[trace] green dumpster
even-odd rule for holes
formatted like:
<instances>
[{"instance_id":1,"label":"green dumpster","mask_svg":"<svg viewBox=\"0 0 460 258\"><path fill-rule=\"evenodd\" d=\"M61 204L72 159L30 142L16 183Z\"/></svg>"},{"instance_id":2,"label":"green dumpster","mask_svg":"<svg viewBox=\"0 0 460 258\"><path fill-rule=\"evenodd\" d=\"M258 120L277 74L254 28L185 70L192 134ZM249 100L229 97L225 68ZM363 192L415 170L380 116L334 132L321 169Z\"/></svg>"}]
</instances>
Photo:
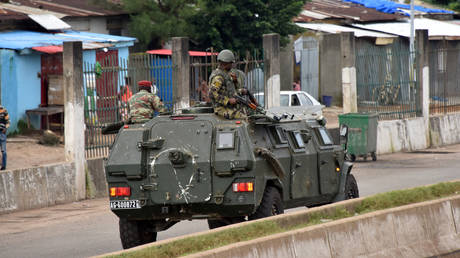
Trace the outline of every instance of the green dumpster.
<instances>
[{"instance_id":1,"label":"green dumpster","mask_svg":"<svg viewBox=\"0 0 460 258\"><path fill-rule=\"evenodd\" d=\"M373 161L377 160L376 154L377 132L377 126L378 114L374 113L349 113L339 115L339 124L342 125L342 124L347 125L349 129L348 136L348 143L347 147L349 156L350 154L351 161L355 161L357 156L363 157L365 161L370 153Z\"/></svg>"}]
</instances>

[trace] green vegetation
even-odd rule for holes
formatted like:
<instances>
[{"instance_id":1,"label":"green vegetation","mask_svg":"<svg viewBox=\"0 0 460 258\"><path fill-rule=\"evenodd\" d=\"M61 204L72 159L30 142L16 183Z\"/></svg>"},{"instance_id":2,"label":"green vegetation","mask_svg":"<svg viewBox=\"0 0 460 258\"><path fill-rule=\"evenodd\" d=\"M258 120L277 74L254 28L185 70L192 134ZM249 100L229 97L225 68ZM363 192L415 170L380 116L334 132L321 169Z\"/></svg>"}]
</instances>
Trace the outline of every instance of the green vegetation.
<instances>
[{"instance_id":1,"label":"green vegetation","mask_svg":"<svg viewBox=\"0 0 460 258\"><path fill-rule=\"evenodd\" d=\"M460 12L460 1L458 0L422 0L422 1L436 5L438 5L442 8L447 8L458 12L459 10Z\"/></svg>"},{"instance_id":2,"label":"green vegetation","mask_svg":"<svg viewBox=\"0 0 460 258\"><path fill-rule=\"evenodd\" d=\"M245 226L214 232L196 237L190 237L165 244L146 248L136 251L124 253L120 255L109 257L176 257L217 248L226 245L242 241L246 241L257 238L263 237L269 235L288 231L340 219L359 215L379 210L391 208L419 202L427 201L450 196L460 194L460 181L454 182L440 183L435 185L404 190L395 191L379 194L363 199L354 209L346 208L343 206L338 207L333 211L329 211L315 212L308 214L308 222L301 223L288 226L283 226L281 222L273 221L275 220L255 223Z\"/></svg>"},{"instance_id":3,"label":"green vegetation","mask_svg":"<svg viewBox=\"0 0 460 258\"><path fill-rule=\"evenodd\" d=\"M307 0L267 0L263 1L255 0L161 0L154 1L136 0L123 0L120 5L114 5L111 0L100 1L90 0L94 3L109 9L123 10L129 13L131 20L129 26L132 36L138 38L141 49L150 49L159 48L172 37L178 37L189 36L191 43L191 49L204 50L211 47L218 51L228 48L241 53L248 50L262 47L262 35L268 33L279 33L282 46L289 41L288 36L304 31L291 20L301 12L303 6Z\"/></svg>"}]
</instances>

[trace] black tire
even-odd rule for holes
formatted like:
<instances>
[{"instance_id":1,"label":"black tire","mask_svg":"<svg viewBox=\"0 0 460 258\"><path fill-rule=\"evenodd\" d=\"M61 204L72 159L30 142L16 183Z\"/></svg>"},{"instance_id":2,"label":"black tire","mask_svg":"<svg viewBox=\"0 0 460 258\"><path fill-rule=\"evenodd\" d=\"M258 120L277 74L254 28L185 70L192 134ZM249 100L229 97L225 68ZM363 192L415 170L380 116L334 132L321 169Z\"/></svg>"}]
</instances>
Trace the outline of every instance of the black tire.
<instances>
[{"instance_id":1,"label":"black tire","mask_svg":"<svg viewBox=\"0 0 460 258\"><path fill-rule=\"evenodd\" d=\"M125 218L120 218L119 223L120 238L123 248L126 249L145 244L155 242L157 237L157 232L153 232L153 224L149 221L143 221L129 220Z\"/></svg>"},{"instance_id":2,"label":"black tire","mask_svg":"<svg viewBox=\"0 0 460 258\"><path fill-rule=\"evenodd\" d=\"M371 155L373 161L376 161L377 159L377 157L375 152L372 152Z\"/></svg>"},{"instance_id":3,"label":"black tire","mask_svg":"<svg viewBox=\"0 0 460 258\"><path fill-rule=\"evenodd\" d=\"M351 162L354 162L356 159L356 155L352 154L351 153L350 158Z\"/></svg>"},{"instance_id":4,"label":"black tire","mask_svg":"<svg viewBox=\"0 0 460 258\"><path fill-rule=\"evenodd\" d=\"M359 191L357 183L355 178L352 174L348 174L346 181L345 190L345 199L348 199L359 198Z\"/></svg>"},{"instance_id":5,"label":"black tire","mask_svg":"<svg viewBox=\"0 0 460 258\"><path fill-rule=\"evenodd\" d=\"M260 205L257 209L255 213L249 216L249 220L253 220L267 217L284 213L284 208L282 199L279 191L276 187L272 186L266 186L263 197Z\"/></svg>"},{"instance_id":6,"label":"black tire","mask_svg":"<svg viewBox=\"0 0 460 258\"><path fill-rule=\"evenodd\" d=\"M229 225L242 222L245 221L245 217L234 217L236 218L231 218L213 219L208 219L208 223L209 229L213 229Z\"/></svg>"}]
</instances>

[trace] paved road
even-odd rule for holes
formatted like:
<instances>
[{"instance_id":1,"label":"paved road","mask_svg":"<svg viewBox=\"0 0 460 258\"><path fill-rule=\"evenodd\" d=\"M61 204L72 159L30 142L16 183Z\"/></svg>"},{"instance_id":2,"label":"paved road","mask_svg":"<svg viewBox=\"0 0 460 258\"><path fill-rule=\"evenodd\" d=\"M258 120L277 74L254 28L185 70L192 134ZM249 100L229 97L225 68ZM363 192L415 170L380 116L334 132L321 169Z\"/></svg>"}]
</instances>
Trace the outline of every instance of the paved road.
<instances>
[{"instance_id":1,"label":"paved road","mask_svg":"<svg viewBox=\"0 0 460 258\"><path fill-rule=\"evenodd\" d=\"M97 199L30 211L14 213L0 216L0 257L86 257L121 250L121 246L118 234L118 219L109 211L106 199ZM402 189L445 181L460 180L460 173L458 169L460 165L460 145L454 145L443 148L428 150L416 153L402 153L378 156L378 162L365 162L358 160L353 171L357 179L360 190L361 196L365 196L397 189ZM195 232L207 230L207 223L203 221L184 221L163 232L159 232L158 239L160 240Z\"/></svg>"}]
</instances>

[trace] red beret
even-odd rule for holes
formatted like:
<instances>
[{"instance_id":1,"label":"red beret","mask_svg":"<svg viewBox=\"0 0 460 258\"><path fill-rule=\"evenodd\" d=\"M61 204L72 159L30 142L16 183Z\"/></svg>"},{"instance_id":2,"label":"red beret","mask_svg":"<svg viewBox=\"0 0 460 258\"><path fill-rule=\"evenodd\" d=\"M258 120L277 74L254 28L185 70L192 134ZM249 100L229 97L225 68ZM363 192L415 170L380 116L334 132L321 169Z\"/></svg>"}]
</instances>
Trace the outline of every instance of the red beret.
<instances>
[{"instance_id":1,"label":"red beret","mask_svg":"<svg viewBox=\"0 0 460 258\"><path fill-rule=\"evenodd\" d=\"M144 86L148 87L152 86L152 83L150 81L144 80L142 80L138 82L138 86Z\"/></svg>"}]
</instances>

